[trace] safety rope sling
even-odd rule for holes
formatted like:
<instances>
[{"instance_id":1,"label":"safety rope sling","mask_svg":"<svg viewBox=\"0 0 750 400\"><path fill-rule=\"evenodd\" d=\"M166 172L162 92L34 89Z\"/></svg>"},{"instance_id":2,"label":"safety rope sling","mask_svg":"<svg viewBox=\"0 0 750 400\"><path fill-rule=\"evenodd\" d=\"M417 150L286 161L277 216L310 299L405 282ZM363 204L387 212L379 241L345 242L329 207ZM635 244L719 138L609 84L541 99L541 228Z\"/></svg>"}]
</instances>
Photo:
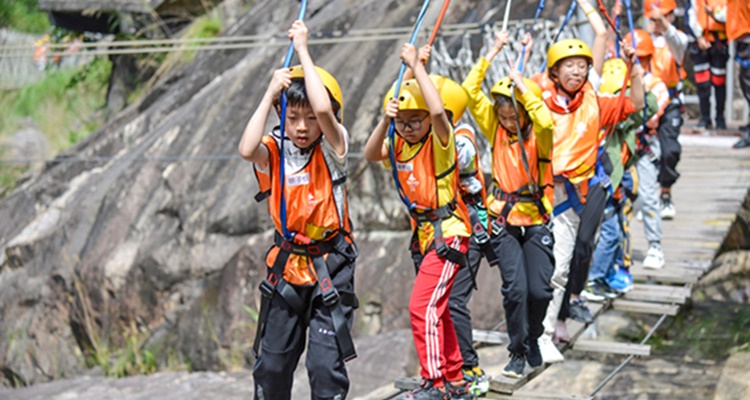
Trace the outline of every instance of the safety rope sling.
<instances>
[{"instance_id":1,"label":"safety rope sling","mask_svg":"<svg viewBox=\"0 0 750 400\"><path fill-rule=\"evenodd\" d=\"M279 135L280 139L280 160L279 175L281 191L280 196L280 222L283 233L275 232L274 243L279 249L276 259L265 280L261 282L259 289L262 295L255 339L252 350L257 358L261 351L261 344L273 298L278 294L304 322L309 320L315 300L318 296L330 312L341 357L345 362L357 357L342 305L358 308L358 301L354 293L339 291L334 287L332 275L336 269L353 261L359 255L355 244L346 240L351 235L342 228L333 237L321 242L317 242L297 232L290 232L287 227L285 188L285 157L284 142L285 120L287 105L286 92L282 91L281 98ZM310 301L304 301L292 284L288 283L282 276L291 253L307 257L312 263L318 280ZM293 43L290 43L283 67L289 69L294 51ZM308 0L301 0L298 20L303 20ZM267 194L261 194L256 200L266 198ZM339 178L333 185L342 184ZM339 215L341 220L346 215Z\"/></svg>"},{"instance_id":2,"label":"safety rope sling","mask_svg":"<svg viewBox=\"0 0 750 400\"><path fill-rule=\"evenodd\" d=\"M526 149L524 143L526 139L521 125L517 99L515 94L516 86L513 82L510 87L511 99L513 105L516 128L516 138L520 148L521 160L528 179L526 187L519 188L516 192L508 193L499 188L496 181L493 186L493 194L496 199L506 203L498 216L492 218L492 232L493 236L499 235L505 228L508 216L515 205L519 202L533 203L537 208L544 225L549 228L551 217L542 201L544 194L543 189L538 184L543 180L542 176L544 169L543 164L549 164L550 160L539 154L537 155L539 178L538 182L531 172ZM532 35L537 20L544 7L544 0L540 0L531 27ZM524 58L527 45L524 43L521 53L517 70L521 73L524 69ZM506 9L503 30L506 30L507 12L510 7L510 0L509 0ZM534 127L530 121L526 133L530 136L530 131ZM566 20L559 30L564 29ZM528 194L524 193L527 189Z\"/></svg>"},{"instance_id":3,"label":"safety rope sling","mask_svg":"<svg viewBox=\"0 0 750 400\"><path fill-rule=\"evenodd\" d=\"M410 216L416 224L410 247L411 254L416 268L420 265L422 256L416 232L423 223L429 223L433 228L433 234L434 238L428 250L435 248L437 255L459 265L464 266L468 264L466 255L446 244L442 231L442 221L452 216L457 207L457 203L455 199L448 203L435 209L417 204L409 200L399 180L398 173L398 166L396 158L396 147L395 120L391 120L387 136L389 141L389 159L391 166L391 170L397 191L401 200L406 206ZM420 11L410 38L409 44L414 45L426 13L431 0L425 0ZM394 91L394 98L399 98L401 85L407 64L402 61ZM433 40L441 23L449 2L446 0L443 4L439 18L431 38ZM456 166L455 161L451 168L437 176L436 181L455 171Z\"/></svg>"}]
</instances>

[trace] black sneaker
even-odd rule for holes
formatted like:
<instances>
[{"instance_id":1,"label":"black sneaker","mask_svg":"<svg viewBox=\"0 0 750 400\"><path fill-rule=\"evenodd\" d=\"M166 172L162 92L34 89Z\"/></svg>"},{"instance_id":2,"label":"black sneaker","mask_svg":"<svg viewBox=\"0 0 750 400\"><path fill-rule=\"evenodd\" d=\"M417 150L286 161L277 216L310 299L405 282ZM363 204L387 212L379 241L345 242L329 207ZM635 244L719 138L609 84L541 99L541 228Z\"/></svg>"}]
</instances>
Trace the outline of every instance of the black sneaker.
<instances>
[{"instance_id":1,"label":"black sneaker","mask_svg":"<svg viewBox=\"0 0 750 400\"><path fill-rule=\"evenodd\" d=\"M591 311L586 305L581 298L574 300L569 303L569 313L571 318L582 323L589 324L593 322L593 316Z\"/></svg>"},{"instance_id":2,"label":"black sneaker","mask_svg":"<svg viewBox=\"0 0 750 400\"><path fill-rule=\"evenodd\" d=\"M526 355L526 359L529 365L533 368L537 368L542 366L543 362L538 342L538 339L528 339L527 342L528 350Z\"/></svg>"},{"instance_id":3,"label":"black sneaker","mask_svg":"<svg viewBox=\"0 0 750 400\"><path fill-rule=\"evenodd\" d=\"M618 297L620 293L610 287L605 278L599 278L592 281L588 281L586 289L580 295L586 300L594 302L602 302L608 298L614 298Z\"/></svg>"},{"instance_id":4,"label":"black sneaker","mask_svg":"<svg viewBox=\"0 0 750 400\"><path fill-rule=\"evenodd\" d=\"M750 132L750 122L748 125L742 126L738 129L742 132Z\"/></svg>"},{"instance_id":5,"label":"black sneaker","mask_svg":"<svg viewBox=\"0 0 750 400\"><path fill-rule=\"evenodd\" d=\"M700 128L711 129L711 123L710 119L702 119L697 123L696 128Z\"/></svg>"},{"instance_id":6,"label":"black sneaker","mask_svg":"<svg viewBox=\"0 0 750 400\"><path fill-rule=\"evenodd\" d=\"M434 386L434 382L429 380L423 380L419 388L398 398L398 400L450 400L450 397L445 387L438 388Z\"/></svg>"},{"instance_id":7,"label":"black sneaker","mask_svg":"<svg viewBox=\"0 0 750 400\"><path fill-rule=\"evenodd\" d=\"M726 130L727 128L725 120L722 118L717 118L715 121L715 129L720 130Z\"/></svg>"},{"instance_id":8,"label":"black sneaker","mask_svg":"<svg viewBox=\"0 0 750 400\"><path fill-rule=\"evenodd\" d=\"M471 392L472 381L466 381L462 384L453 386L450 382L446 382L446 387L450 400L469 400L474 398Z\"/></svg>"},{"instance_id":9,"label":"black sneaker","mask_svg":"<svg viewBox=\"0 0 750 400\"><path fill-rule=\"evenodd\" d=\"M501 373L508 377L515 378L517 379L522 377L526 361L523 355L513 354L511 356L511 360Z\"/></svg>"},{"instance_id":10,"label":"black sneaker","mask_svg":"<svg viewBox=\"0 0 750 400\"><path fill-rule=\"evenodd\" d=\"M743 148L750 147L750 133L746 133L742 138L733 145L733 148Z\"/></svg>"}]
</instances>

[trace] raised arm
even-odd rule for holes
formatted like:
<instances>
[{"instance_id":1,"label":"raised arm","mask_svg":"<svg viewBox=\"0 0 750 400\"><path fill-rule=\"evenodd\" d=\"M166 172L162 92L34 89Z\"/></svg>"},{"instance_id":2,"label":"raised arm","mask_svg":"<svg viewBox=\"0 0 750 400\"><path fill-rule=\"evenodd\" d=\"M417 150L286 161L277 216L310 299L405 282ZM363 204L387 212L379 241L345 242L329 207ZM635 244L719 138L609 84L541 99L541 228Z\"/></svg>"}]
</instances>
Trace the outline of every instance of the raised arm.
<instances>
[{"instance_id":1,"label":"raised arm","mask_svg":"<svg viewBox=\"0 0 750 400\"><path fill-rule=\"evenodd\" d=\"M383 117L371 134L366 143L364 150L364 156L368 161L375 162L384 160L388 158L388 149L385 142L387 132L392 120L396 117L398 110L398 100L394 98L389 100Z\"/></svg>"},{"instance_id":2,"label":"raised arm","mask_svg":"<svg viewBox=\"0 0 750 400\"><path fill-rule=\"evenodd\" d=\"M640 64L633 64L631 71L630 79L631 81L630 98L636 110L641 110L644 106L644 92L643 78L644 70ZM621 43L621 56L627 63L631 63L635 61L635 50L631 45L631 44L623 40Z\"/></svg>"},{"instance_id":3,"label":"raised arm","mask_svg":"<svg viewBox=\"0 0 750 400\"><path fill-rule=\"evenodd\" d=\"M593 67L599 76L601 76L604 61L607 49L607 30L601 17L589 0L576 0L579 6L586 16L588 21L592 28L595 35L592 47L593 63Z\"/></svg>"},{"instance_id":4,"label":"raised arm","mask_svg":"<svg viewBox=\"0 0 750 400\"><path fill-rule=\"evenodd\" d=\"M254 113L246 126L238 148L240 154L244 159L257 164L263 169L267 166L269 159L268 149L264 146L260 146L263 136L268 114L273 107L274 102L283 90L289 87L291 83L291 74L289 69L280 69L275 71L267 89Z\"/></svg>"},{"instance_id":5,"label":"raised arm","mask_svg":"<svg viewBox=\"0 0 750 400\"><path fill-rule=\"evenodd\" d=\"M316 69L313 61L309 53L307 44L308 34L308 30L303 21L299 20L294 22L288 33L290 40L294 42L294 47L299 57L304 73L304 80L309 103L316 116L322 132L328 142L339 155L343 156L346 152L346 141L345 134L335 117L329 94L320 77Z\"/></svg>"},{"instance_id":6,"label":"raised arm","mask_svg":"<svg viewBox=\"0 0 750 400\"><path fill-rule=\"evenodd\" d=\"M424 99L429 109L432 121L433 128L443 146L449 145L452 128L451 123L447 116L439 93L427 73L424 65L419 60L417 52L413 45L406 43L401 51L401 58L412 70L418 83Z\"/></svg>"}]
</instances>

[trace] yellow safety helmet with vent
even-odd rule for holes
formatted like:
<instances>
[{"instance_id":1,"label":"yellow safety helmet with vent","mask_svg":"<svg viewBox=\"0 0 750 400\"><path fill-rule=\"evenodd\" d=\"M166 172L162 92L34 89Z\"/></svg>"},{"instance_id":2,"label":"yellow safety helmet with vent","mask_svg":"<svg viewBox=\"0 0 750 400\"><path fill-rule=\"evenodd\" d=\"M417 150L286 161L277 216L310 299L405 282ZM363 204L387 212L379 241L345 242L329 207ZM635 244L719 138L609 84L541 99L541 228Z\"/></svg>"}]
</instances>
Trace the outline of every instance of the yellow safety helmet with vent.
<instances>
[{"instance_id":1,"label":"yellow safety helmet with vent","mask_svg":"<svg viewBox=\"0 0 750 400\"><path fill-rule=\"evenodd\" d=\"M430 111L424 99L416 79L411 79L402 83L399 95L399 110L421 110ZM384 112L388 103L394 97L395 87L395 83L388 92L383 101L383 110Z\"/></svg>"},{"instance_id":2,"label":"yellow safety helmet with vent","mask_svg":"<svg viewBox=\"0 0 750 400\"><path fill-rule=\"evenodd\" d=\"M510 77L505 77L494 84L490 92L493 97L499 95L511 97L511 87L513 82L511 81ZM534 95L536 97L541 99L542 95L542 90L535 82L527 78L523 78L523 81L526 86ZM525 107L526 105L522 100L521 91L517 88L515 88L515 96L517 101Z\"/></svg>"},{"instance_id":3,"label":"yellow safety helmet with vent","mask_svg":"<svg viewBox=\"0 0 750 400\"><path fill-rule=\"evenodd\" d=\"M547 61L548 69L552 68L561 60L566 58L578 56L587 58L590 66L593 62L593 58L591 50L586 43L578 39L566 39L554 43L549 49L547 53Z\"/></svg>"},{"instance_id":4,"label":"yellow safety helmet with vent","mask_svg":"<svg viewBox=\"0 0 750 400\"><path fill-rule=\"evenodd\" d=\"M457 125L464 113L468 104L468 95L461 85L454 81L441 75L431 74L430 78L439 92L444 105L445 110L450 111L452 115L452 122L454 126Z\"/></svg>"},{"instance_id":5,"label":"yellow safety helmet with vent","mask_svg":"<svg viewBox=\"0 0 750 400\"><path fill-rule=\"evenodd\" d=\"M615 58L606 61L603 65L602 76L602 82L599 88L600 93L604 93L613 94L622 89L623 82L627 79L627 87L630 87L630 80L627 76L627 66L624 60L619 58Z\"/></svg>"},{"instance_id":6,"label":"yellow safety helmet with vent","mask_svg":"<svg viewBox=\"0 0 750 400\"><path fill-rule=\"evenodd\" d=\"M340 87L336 79L327 71L320 67L316 66L316 70L328 92L330 97L337 103L337 105L333 105L334 113L337 117L340 123L343 123L344 117L344 110L343 95ZM304 78L304 72L301 65L297 65L290 68L291 75L292 79L297 78Z\"/></svg>"}]
</instances>

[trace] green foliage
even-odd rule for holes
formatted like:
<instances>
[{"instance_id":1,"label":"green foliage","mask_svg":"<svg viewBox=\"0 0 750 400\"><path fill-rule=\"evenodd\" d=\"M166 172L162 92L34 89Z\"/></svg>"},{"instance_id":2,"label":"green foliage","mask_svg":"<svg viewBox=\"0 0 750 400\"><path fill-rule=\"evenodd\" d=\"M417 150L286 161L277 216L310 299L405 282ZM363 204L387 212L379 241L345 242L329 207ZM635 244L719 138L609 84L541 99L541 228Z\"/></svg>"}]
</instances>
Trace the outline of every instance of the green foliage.
<instances>
[{"instance_id":1,"label":"green foliage","mask_svg":"<svg viewBox=\"0 0 750 400\"><path fill-rule=\"evenodd\" d=\"M50 24L45 13L38 10L37 5L37 0L0 0L0 27L8 28L17 31L37 34L47 32L50 28Z\"/></svg>"}]
</instances>

